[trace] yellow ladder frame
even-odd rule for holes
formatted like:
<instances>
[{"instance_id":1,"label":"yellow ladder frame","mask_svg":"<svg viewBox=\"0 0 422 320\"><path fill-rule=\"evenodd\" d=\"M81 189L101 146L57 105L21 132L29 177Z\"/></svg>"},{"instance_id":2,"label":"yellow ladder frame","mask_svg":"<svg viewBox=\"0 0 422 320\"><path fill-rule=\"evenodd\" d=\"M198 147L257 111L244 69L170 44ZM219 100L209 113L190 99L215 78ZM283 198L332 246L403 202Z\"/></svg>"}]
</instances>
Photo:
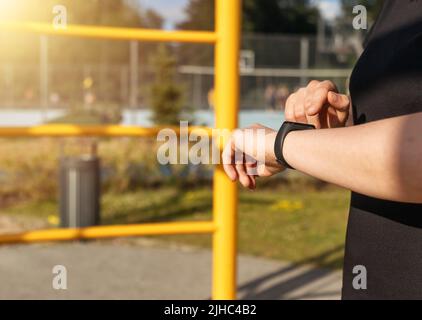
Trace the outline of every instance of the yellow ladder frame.
<instances>
[{"instance_id":1,"label":"yellow ladder frame","mask_svg":"<svg viewBox=\"0 0 422 320\"><path fill-rule=\"evenodd\" d=\"M212 299L236 299L236 286L237 216L237 186L228 179L220 164L215 168L213 188L213 221L199 222L155 223L151 224L99 226L75 229L52 229L31 231L14 234L0 235L0 244L13 243L29 243L47 241L58 241L151 235L178 234L203 234L211 233L213 237ZM26 22L0 21L0 29L8 31L30 32L44 34L122 40L189 42L194 43L209 43L215 45L215 74L216 128L234 130L237 126L237 119L239 99L239 56L241 13L241 0L215 0L215 21L216 27L214 32L184 31L166 31L158 30L70 25L63 29L55 28L50 24ZM78 136L107 136L111 137L126 136L138 137L155 136L160 128L144 128L133 126L88 126L66 125L42 125L44 126L26 127L0 128L0 137L35 137L50 136L55 137ZM210 128L206 128L210 135Z\"/></svg>"}]
</instances>

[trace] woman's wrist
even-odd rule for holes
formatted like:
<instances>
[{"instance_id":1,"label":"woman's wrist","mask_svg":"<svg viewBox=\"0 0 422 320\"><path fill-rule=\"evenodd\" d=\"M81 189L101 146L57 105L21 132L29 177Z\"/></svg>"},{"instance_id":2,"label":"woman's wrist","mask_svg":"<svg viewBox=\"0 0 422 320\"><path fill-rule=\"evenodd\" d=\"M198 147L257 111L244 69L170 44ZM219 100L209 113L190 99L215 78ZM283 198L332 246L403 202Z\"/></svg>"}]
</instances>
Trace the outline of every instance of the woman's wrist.
<instances>
[{"instance_id":1,"label":"woman's wrist","mask_svg":"<svg viewBox=\"0 0 422 320\"><path fill-rule=\"evenodd\" d=\"M299 146L299 142L300 136L304 134L305 133L306 135L306 131L292 131L285 137L282 149L282 153L285 160L292 168L297 168L297 164L296 158L298 152L300 148L296 148Z\"/></svg>"}]
</instances>

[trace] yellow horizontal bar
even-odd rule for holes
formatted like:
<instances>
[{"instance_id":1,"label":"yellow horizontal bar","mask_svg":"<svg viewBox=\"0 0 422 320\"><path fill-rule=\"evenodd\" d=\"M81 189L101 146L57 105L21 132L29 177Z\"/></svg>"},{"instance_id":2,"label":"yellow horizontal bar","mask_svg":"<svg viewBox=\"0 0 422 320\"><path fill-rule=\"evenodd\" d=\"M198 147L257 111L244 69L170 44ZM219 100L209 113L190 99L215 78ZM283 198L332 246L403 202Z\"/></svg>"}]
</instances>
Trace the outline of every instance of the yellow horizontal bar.
<instances>
[{"instance_id":1,"label":"yellow horizontal bar","mask_svg":"<svg viewBox=\"0 0 422 320\"><path fill-rule=\"evenodd\" d=\"M59 125L45 125L29 127L0 127L0 137L42 137L46 136L53 137L93 136L106 137L154 137L163 129L173 129L177 134L181 133L179 127L154 127L150 128L134 126L108 125L81 125L61 124ZM209 136L213 133L211 128L195 126L190 126L188 132L197 132L202 135L206 132Z\"/></svg>"},{"instance_id":2,"label":"yellow horizontal bar","mask_svg":"<svg viewBox=\"0 0 422 320\"><path fill-rule=\"evenodd\" d=\"M56 241L66 241L82 239L98 239L124 237L152 235L165 235L188 234L206 234L215 232L215 223L207 221L205 222L188 222L166 223L139 224L133 225L98 226L74 229L51 229L30 231L14 234L6 234L0 235L0 244L25 243L30 243Z\"/></svg>"},{"instance_id":3,"label":"yellow horizontal bar","mask_svg":"<svg viewBox=\"0 0 422 320\"><path fill-rule=\"evenodd\" d=\"M215 32L192 31L168 31L148 29L134 28L106 27L75 25L69 25L65 28L59 28L47 23L8 21L0 21L0 29L8 31L30 32L44 34L70 36L106 39L119 40L131 40L154 41L186 42L199 43L214 43L218 40Z\"/></svg>"}]
</instances>

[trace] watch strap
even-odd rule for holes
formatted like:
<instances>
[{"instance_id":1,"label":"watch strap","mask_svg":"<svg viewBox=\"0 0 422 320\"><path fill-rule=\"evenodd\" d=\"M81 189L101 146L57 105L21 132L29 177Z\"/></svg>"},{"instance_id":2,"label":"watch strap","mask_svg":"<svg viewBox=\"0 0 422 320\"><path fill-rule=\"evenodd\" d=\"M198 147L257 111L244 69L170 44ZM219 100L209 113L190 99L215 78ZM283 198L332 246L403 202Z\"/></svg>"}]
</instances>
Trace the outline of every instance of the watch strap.
<instances>
[{"instance_id":1,"label":"watch strap","mask_svg":"<svg viewBox=\"0 0 422 320\"><path fill-rule=\"evenodd\" d=\"M286 137L289 133L293 131L297 131L310 130L315 129L315 126L307 124L285 121L278 132L275 140L274 149L274 153L276 157L277 162L286 168L295 169L289 165L285 159L283 155L283 149L284 141Z\"/></svg>"}]
</instances>

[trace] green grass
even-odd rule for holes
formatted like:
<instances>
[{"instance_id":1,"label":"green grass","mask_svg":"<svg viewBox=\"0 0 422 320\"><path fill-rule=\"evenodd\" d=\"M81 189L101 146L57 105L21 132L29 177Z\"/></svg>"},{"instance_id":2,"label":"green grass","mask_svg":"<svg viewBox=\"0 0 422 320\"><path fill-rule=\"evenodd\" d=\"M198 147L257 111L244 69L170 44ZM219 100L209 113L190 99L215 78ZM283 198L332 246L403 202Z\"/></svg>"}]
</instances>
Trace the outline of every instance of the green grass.
<instances>
[{"instance_id":1,"label":"green grass","mask_svg":"<svg viewBox=\"0 0 422 320\"><path fill-rule=\"evenodd\" d=\"M305 192L302 187L297 190L291 187L277 187L271 189L267 188L253 192L245 190L240 191L239 212L239 251L242 253L301 263L313 263L317 265L338 268L342 266L342 262L349 195L347 191L333 187L329 187L318 190L311 188ZM170 187L165 188L142 190L119 194L109 193L102 196L102 224L119 224L168 221L206 220L211 219L212 205L212 193L207 187L184 191ZM45 219L57 213L58 207L55 201L45 201L41 202L27 202L1 210L0 214L16 215L27 214ZM203 247L211 247L211 237L206 235L184 235L182 236L159 236L162 240Z\"/></svg>"}]
</instances>

